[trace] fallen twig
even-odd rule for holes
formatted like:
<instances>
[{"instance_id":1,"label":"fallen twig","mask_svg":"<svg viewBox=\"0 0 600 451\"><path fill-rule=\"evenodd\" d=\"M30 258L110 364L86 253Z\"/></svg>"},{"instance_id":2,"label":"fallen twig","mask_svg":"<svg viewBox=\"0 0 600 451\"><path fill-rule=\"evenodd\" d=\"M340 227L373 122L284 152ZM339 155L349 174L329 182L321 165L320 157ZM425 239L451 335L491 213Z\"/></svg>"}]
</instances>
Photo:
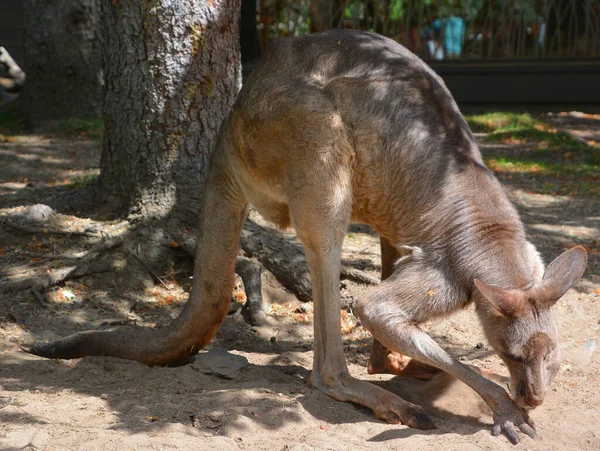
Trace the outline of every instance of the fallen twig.
<instances>
[{"instance_id":1,"label":"fallen twig","mask_svg":"<svg viewBox=\"0 0 600 451\"><path fill-rule=\"evenodd\" d=\"M134 257L149 271L153 277L159 281L168 291L171 291L169 287L159 275L144 261L134 252L128 252Z\"/></svg>"},{"instance_id":2,"label":"fallen twig","mask_svg":"<svg viewBox=\"0 0 600 451\"><path fill-rule=\"evenodd\" d=\"M108 326L116 326L134 324L132 325L137 325L137 320L133 319L121 319L117 320L105 320L99 325L103 327Z\"/></svg>"},{"instance_id":3,"label":"fallen twig","mask_svg":"<svg viewBox=\"0 0 600 451\"><path fill-rule=\"evenodd\" d=\"M340 272L341 278L346 279L353 280L353 281L369 285L380 285L380 280L358 269L346 266L342 266Z\"/></svg>"}]
</instances>

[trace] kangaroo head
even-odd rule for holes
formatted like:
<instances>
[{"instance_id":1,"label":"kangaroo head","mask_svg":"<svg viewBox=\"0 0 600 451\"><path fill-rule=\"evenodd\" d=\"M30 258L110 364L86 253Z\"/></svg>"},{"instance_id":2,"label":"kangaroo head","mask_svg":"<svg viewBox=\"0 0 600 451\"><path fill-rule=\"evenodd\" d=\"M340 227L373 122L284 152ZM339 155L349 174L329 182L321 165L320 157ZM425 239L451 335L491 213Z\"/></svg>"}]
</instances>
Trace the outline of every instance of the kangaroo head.
<instances>
[{"instance_id":1,"label":"kangaroo head","mask_svg":"<svg viewBox=\"0 0 600 451\"><path fill-rule=\"evenodd\" d=\"M587 260L587 252L581 247L576 247L562 254L547 266L541 281L526 289L504 289L475 279L475 285L482 297L478 307L486 335L490 343L508 367L511 379L510 387L515 400L524 408L534 408L542 404L548 387L559 370L561 359L557 331L551 308L584 272Z\"/></svg>"}]
</instances>

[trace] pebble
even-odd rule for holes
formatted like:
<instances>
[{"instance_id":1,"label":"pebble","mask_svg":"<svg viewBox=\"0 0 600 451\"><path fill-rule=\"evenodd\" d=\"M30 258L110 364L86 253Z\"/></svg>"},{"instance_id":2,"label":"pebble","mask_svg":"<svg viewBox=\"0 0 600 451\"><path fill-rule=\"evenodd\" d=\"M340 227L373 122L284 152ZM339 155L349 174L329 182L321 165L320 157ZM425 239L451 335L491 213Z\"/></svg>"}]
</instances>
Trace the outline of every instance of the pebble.
<instances>
[{"instance_id":1,"label":"pebble","mask_svg":"<svg viewBox=\"0 0 600 451\"><path fill-rule=\"evenodd\" d=\"M590 339L583 344L579 346L575 349L574 356L576 360L579 365L584 366L588 365L591 360L592 356L596 349L597 345L595 339Z\"/></svg>"},{"instance_id":2,"label":"pebble","mask_svg":"<svg viewBox=\"0 0 600 451\"><path fill-rule=\"evenodd\" d=\"M239 371L249 365L249 363L246 357L230 353L224 350L216 348L211 348L208 352L204 352L196 355L191 366L204 374L212 374L227 379L234 379Z\"/></svg>"}]
</instances>

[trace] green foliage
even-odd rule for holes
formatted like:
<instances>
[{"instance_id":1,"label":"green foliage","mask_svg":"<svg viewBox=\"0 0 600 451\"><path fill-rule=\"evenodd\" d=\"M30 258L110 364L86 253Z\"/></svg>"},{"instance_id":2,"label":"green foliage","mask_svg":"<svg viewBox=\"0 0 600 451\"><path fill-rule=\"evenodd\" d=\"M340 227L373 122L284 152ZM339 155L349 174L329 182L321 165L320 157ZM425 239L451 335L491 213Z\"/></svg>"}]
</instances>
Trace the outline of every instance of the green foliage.
<instances>
[{"instance_id":1,"label":"green foliage","mask_svg":"<svg viewBox=\"0 0 600 451\"><path fill-rule=\"evenodd\" d=\"M540 179L544 182L539 190L541 194L587 196L600 196L600 150L583 150L574 159L571 154L566 158L558 152L538 151L528 152L518 157L494 156L494 154L486 154L484 160L489 167L496 172L507 174L526 174Z\"/></svg>"},{"instance_id":2,"label":"green foliage","mask_svg":"<svg viewBox=\"0 0 600 451\"><path fill-rule=\"evenodd\" d=\"M587 146L585 144L577 140L565 133L557 131L549 124L540 119L533 117L527 113L494 112L481 115L470 115L465 117L469 125L474 132L483 132L489 134L485 137L486 142L495 142L511 144L530 143L537 143L542 149L547 147L554 148L559 147L564 150L569 149L576 149Z\"/></svg>"},{"instance_id":3,"label":"green foliage","mask_svg":"<svg viewBox=\"0 0 600 451\"><path fill-rule=\"evenodd\" d=\"M13 112L4 112L0 114L0 131L4 133L12 134L20 132L23 128L22 120L17 113Z\"/></svg>"},{"instance_id":4,"label":"green foliage","mask_svg":"<svg viewBox=\"0 0 600 451\"><path fill-rule=\"evenodd\" d=\"M92 138L101 138L103 135L104 125L103 120L99 118L93 119L83 119L70 118L59 121L57 133L65 133L72 136L84 136Z\"/></svg>"},{"instance_id":5,"label":"green foliage","mask_svg":"<svg viewBox=\"0 0 600 451\"><path fill-rule=\"evenodd\" d=\"M586 146L566 133L561 132L542 130L531 128L529 129L499 131L493 132L486 137L486 142L503 142L515 144L524 143L537 143L541 148L548 147L552 148L573 149L575 150Z\"/></svg>"},{"instance_id":6,"label":"green foliage","mask_svg":"<svg viewBox=\"0 0 600 451\"><path fill-rule=\"evenodd\" d=\"M258 3L258 28L262 47L267 48L273 40L285 36L300 35L332 28L347 28L374 31L398 41L420 56L426 56L426 46L421 42L427 27L436 19L444 20L452 16L459 16L464 20L465 30L464 43L461 58L497 58L588 56L597 55L599 46L590 41L583 51L576 42L588 38L589 30L593 28L596 17L593 13L600 0L586 0L586 9L585 25L580 8L573 6L578 0L559 1L523 0L300 0L265 0ZM546 28L544 36L540 36L541 24L551 19L559 22L556 27Z\"/></svg>"},{"instance_id":7,"label":"green foliage","mask_svg":"<svg viewBox=\"0 0 600 451\"><path fill-rule=\"evenodd\" d=\"M468 115L464 117L474 132L483 132L487 133L494 132L505 132L526 129L530 129L539 126L545 125L542 121L535 119L528 113L496 112L492 112L480 115Z\"/></svg>"},{"instance_id":8,"label":"green foliage","mask_svg":"<svg viewBox=\"0 0 600 451\"><path fill-rule=\"evenodd\" d=\"M98 179L98 174L93 174L95 175L89 175L75 178L69 185L70 188L73 189L90 186L96 184Z\"/></svg>"}]
</instances>

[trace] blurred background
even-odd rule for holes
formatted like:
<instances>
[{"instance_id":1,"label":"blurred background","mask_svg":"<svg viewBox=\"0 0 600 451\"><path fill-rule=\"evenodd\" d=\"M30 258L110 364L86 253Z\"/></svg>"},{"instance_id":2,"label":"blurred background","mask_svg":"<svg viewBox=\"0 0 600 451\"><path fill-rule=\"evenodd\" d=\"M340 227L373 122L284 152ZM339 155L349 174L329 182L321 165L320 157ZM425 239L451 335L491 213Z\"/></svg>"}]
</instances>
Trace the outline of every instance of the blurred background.
<instances>
[{"instance_id":1,"label":"blurred background","mask_svg":"<svg viewBox=\"0 0 600 451\"><path fill-rule=\"evenodd\" d=\"M264 51L279 37L302 35L332 28L342 28L368 30L387 36L401 43L433 66L443 77L460 104L470 110L484 109L491 104L519 109L540 110L574 108L586 106L596 109L600 101L600 90L596 87L600 72L600 1L595 0L313 0L244 0L241 7L240 38L244 74L248 73ZM19 0L3 0L0 6L0 42L19 66L43 66L43 70L51 70L52 60L61 65L65 63L43 52L56 53L56 45L50 41L62 32L44 22L53 20L46 14L26 10L27 3ZM89 7L92 2L53 2L56 25L61 16L72 21L71 31L84 39L99 32L98 8ZM90 41L86 52L89 60L100 62L100 48ZM45 49L38 51L41 37L45 40ZM43 65L33 63L33 58L44 61ZM5 100L7 96L5 88L1 95ZM25 72L37 69L30 67Z\"/></svg>"}]
</instances>

